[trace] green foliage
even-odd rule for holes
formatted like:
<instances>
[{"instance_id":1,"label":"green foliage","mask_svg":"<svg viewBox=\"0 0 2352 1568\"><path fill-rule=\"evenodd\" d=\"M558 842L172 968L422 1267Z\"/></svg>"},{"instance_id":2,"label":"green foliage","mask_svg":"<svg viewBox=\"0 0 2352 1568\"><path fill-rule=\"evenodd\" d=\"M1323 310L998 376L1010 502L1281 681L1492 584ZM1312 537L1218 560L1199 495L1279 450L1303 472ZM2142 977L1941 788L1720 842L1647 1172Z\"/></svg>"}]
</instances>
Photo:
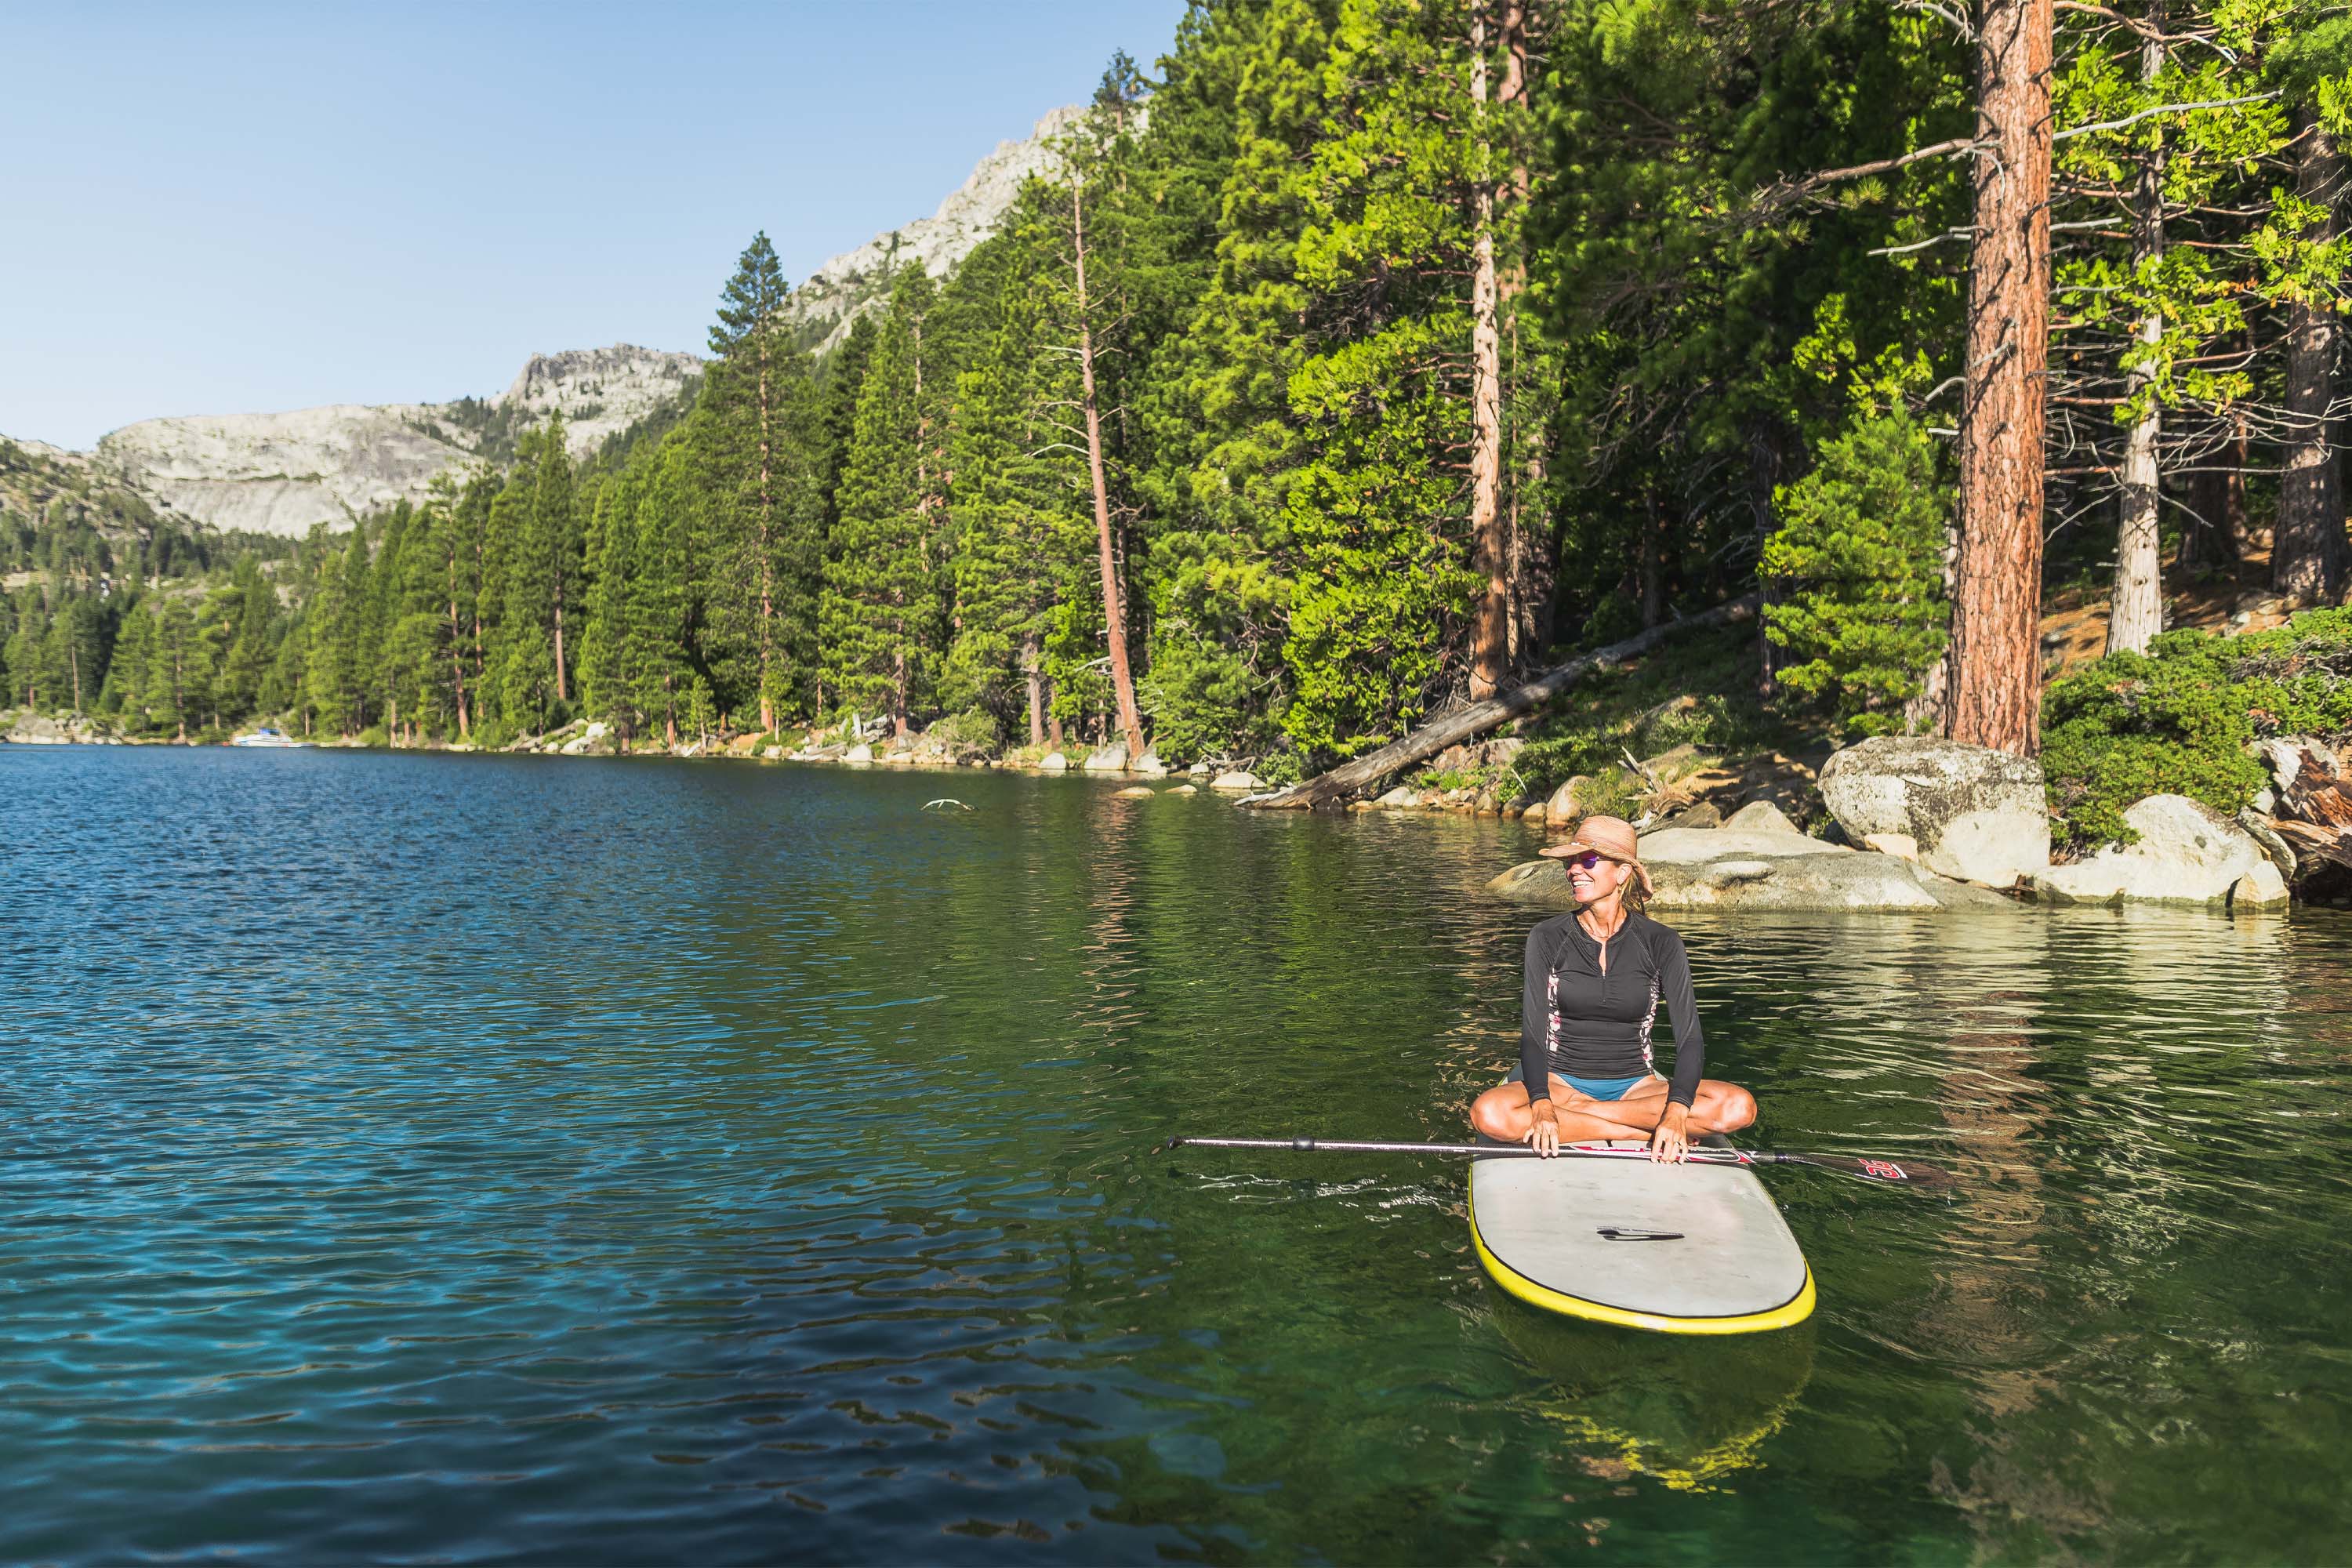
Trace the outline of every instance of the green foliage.
<instances>
[{"instance_id":1,"label":"green foliage","mask_svg":"<svg viewBox=\"0 0 2352 1568\"><path fill-rule=\"evenodd\" d=\"M1598 669L1548 708L1528 731L1513 766L1528 793L1548 795L1573 775L1609 780L1622 771L1627 753L1643 760L1686 742L1732 760L1805 746L1815 740L1801 720L1764 706L1755 689L1752 632L1737 626L1699 633L1628 665Z\"/></svg>"},{"instance_id":2,"label":"green foliage","mask_svg":"<svg viewBox=\"0 0 2352 1568\"><path fill-rule=\"evenodd\" d=\"M860 387L853 435L841 481L839 513L825 561L822 616L826 686L865 711L881 710L905 721L928 699L942 605L938 541L945 472L938 445L941 367L925 350L924 325L938 293L920 266L908 266L898 277Z\"/></svg>"},{"instance_id":3,"label":"green foliage","mask_svg":"<svg viewBox=\"0 0 2352 1568\"><path fill-rule=\"evenodd\" d=\"M2049 787L2055 844L2077 852L2137 837L2121 815L2130 805L2154 793L2186 795L2229 815L2247 806L2266 776L2246 748L2262 735L2304 733L2335 737L2352 731L2352 609L2312 611L2268 632L2229 638L2185 629L2156 637L2146 654L2118 653L2050 684L2043 700L2043 765Z\"/></svg>"},{"instance_id":4,"label":"green foliage","mask_svg":"<svg viewBox=\"0 0 2352 1568\"><path fill-rule=\"evenodd\" d=\"M1959 380L1970 159L1931 156L1864 180L1804 179L1972 134L1970 51L1932 6L1704 6L1696 0L1578 0L1500 10L1463 0L1196 0L1150 76L1123 55L995 232L943 280L903 265L856 286L887 290L817 363L782 324L790 298L775 247L755 234L725 280L698 391L584 456L501 404L451 408L488 462L417 504L268 547L184 531L88 466L0 442L0 675L11 700L100 710L141 735L181 735L271 714L302 733L504 740L579 712L669 743L845 710L1023 738L1035 711L1092 742L1113 709L1100 543L1076 356L1092 351L1108 552L1151 741L1169 761L1243 758L1276 783L1386 742L1466 692L1473 615L1472 368L1486 352L1473 279L1493 279L1502 457L1492 491L1507 531L1515 674L1769 582L1771 644L1789 654L1767 707L1754 635L1727 630L1590 680L1537 728L1519 771L1530 788L1689 742L1728 750L1787 743L1811 723L1865 732L1898 727L1944 637L1939 559L1950 496L1937 460ZM2051 404L2089 458L2053 469L2054 518L2102 509L2117 419L2165 411L2166 502L2202 501L2180 483L2281 381L2280 307L2341 306L2352 246L2293 184L2298 125L2352 134L2352 23L2307 0L2210 0L2169 13L2162 59L2110 15L2063 13L2055 73L2062 239ZM2121 679L2136 695L2058 700L2080 731L2082 819L2220 743L2178 652ZM2169 248L2148 254L2120 219L2159 153ZM2295 712L2300 679L2229 673L2261 711ZM2278 422L2252 420L2244 471L2273 469ZM1536 19L1517 57L1496 40L1506 15ZM2103 560L2099 531L2075 527L2060 548ZM2271 480L2255 477L2244 510L2259 527Z\"/></svg>"},{"instance_id":5,"label":"green foliage","mask_svg":"<svg viewBox=\"0 0 2352 1568\"><path fill-rule=\"evenodd\" d=\"M1940 563L1952 499L1926 432L1898 405L1891 412L1867 414L1822 448L1813 470L1775 494L1782 526L1765 544L1761 574L1782 586L1782 595L1763 610L1769 637L1796 659L1778 671L1783 688L1827 705L1848 730L1860 734L1889 733L1905 728L1903 705L1919 695L1948 639L1948 610L1941 592Z\"/></svg>"},{"instance_id":6,"label":"green foliage","mask_svg":"<svg viewBox=\"0 0 2352 1568\"><path fill-rule=\"evenodd\" d=\"M943 744L957 755L969 754L994 755L1003 748L1003 731L994 715L983 710L975 709L945 716L933 724L928 732L930 738Z\"/></svg>"}]
</instances>

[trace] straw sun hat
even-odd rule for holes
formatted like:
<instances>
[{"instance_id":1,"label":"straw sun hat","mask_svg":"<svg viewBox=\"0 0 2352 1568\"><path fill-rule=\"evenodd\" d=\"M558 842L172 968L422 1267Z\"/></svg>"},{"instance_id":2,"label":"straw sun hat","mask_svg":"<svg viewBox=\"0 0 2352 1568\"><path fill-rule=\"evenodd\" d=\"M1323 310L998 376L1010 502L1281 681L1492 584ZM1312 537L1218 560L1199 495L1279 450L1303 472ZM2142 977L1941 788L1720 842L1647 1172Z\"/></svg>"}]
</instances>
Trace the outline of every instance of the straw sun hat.
<instances>
[{"instance_id":1,"label":"straw sun hat","mask_svg":"<svg viewBox=\"0 0 2352 1568\"><path fill-rule=\"evenodd\" d=\"M1651 878L1639 858L1637 834L1631 822L1611 816L1590 816L1580 820L1568 842L1544 847L1538 853L1548 858L1568 859L1590 851L1633 868L1644 897L1654 896Z\"/></svg>"}]
</instances>

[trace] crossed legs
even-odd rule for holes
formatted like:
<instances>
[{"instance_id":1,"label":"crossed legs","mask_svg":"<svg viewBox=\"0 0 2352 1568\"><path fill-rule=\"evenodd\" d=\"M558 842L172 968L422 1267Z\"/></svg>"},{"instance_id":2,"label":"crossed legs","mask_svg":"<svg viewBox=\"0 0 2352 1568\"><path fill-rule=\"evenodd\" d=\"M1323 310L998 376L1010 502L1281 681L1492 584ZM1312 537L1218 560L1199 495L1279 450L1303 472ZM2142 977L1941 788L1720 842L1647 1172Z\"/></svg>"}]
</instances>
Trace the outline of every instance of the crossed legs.
<instances>
[{"instance_id":1,"label":"crossed legs","mask_svg":"<svg viewBox=\"0 0 2352 1568\"><path fill-rule=\"evenodd\" d=\"M1668 1081L1654 1075L1615 1101L1598 1101L1579 1092L1555 1073L1550 1079L1550 1096L1563 1142L1624 1139L1647 1140L1668 1104ZM1756 1112L1755 1099L1744 1089L1725 1081L1707 1079L1700 1081L1686 1125L1691 1135L1731 1132L1753 1123ZM1533 1117L1525 1084L1508 1081L1481 1094L1472 1108L1471 1120L1479 1131L1500 1142L1523 1142L1531 1131Z\"/></svg>"}]
</instances>

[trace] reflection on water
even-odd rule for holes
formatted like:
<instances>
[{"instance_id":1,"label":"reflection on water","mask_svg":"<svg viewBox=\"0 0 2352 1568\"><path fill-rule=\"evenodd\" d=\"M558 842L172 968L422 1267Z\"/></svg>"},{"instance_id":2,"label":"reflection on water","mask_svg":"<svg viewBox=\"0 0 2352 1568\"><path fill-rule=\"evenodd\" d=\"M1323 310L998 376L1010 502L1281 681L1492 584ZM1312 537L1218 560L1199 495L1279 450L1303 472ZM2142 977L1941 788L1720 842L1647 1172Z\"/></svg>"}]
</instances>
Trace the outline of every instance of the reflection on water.
<instances>
[{"instance_id":1,"label":"reflection on water","mask_svg":"<svg viewBox=\"0 0 2352 1568\"><path fill-rule=\"evenodd\" d=\"M1150 1152L1171 1131L1457 1139L1468 1100L1510 1065L1526 913L1476 894L1530 842L1515 824L1247 816L1208 797L1121 801L1093 782L957 774L970 814L921 813L939 779L746 765L68 749L0 752L8 1160L0 1166L0 1549L21 1560L233 1553L258 1559L1542 1561L1589 1552L1632 1561L2328 1559L2347 1552L2343 1231L2352 1217L2352 921L2333 913L2232 921L2195 913L1685 920L1717 1071L1759 1090L1757 1143L1930 1159L1963 1176L1948 1199L1791 1170L1769 1177L1822 1289L1804 1329L1721 1342L1670 1341L1549 1321L1486 1287L1469 1247L1458 1169L1400 1161Z\"/></svg>"},{"instance_id":2,"label":"reflection on water","mask_svg":"<svg viewBox=\"0 0 2352 1568\"><path fill-rule=\"evenodd\" d=\"M1524 1400L1529 1408L1559 1424L1590 1473L1606 1481L1649 1477L1674 1492L1725 1489L1738 1473L1763 1464L1766 1447L1797 1407L1812 1370L1817 1331L1810 1321L1790 1329L1738 1339L1645 1334L1541 1312L1496 1291L1495 1323L1536 1373Z\"/></svg>"}]
</instances>

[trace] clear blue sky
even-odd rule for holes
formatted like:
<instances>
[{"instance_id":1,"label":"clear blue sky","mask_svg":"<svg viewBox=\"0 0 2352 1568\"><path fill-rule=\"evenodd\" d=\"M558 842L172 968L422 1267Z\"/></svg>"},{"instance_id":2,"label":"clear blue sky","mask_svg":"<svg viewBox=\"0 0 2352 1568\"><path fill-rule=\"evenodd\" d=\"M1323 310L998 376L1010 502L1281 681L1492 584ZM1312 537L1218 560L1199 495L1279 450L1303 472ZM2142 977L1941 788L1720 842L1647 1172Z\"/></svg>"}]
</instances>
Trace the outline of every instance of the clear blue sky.
<instances>
[{"instance_id":1,"label":"clear blue sky","mask_svg":"<svg viewBox=\"0 0 2352 1568\"><path fill-rule=\"evenodd\" d=\"M148 416L446 398L501 391L529 353L622 342L699 352L719 289L753 230L766 229L793 279L877 233L931 211L983 153L1056 105L1085 100L1118 47L1149 64L1170 46L1183 0L1038 0L768 5L353 6L75 8L23 2L0 6L6 82L0 105L0 433L83 448L106 430Z\"/></svg>"}]
</instances>

